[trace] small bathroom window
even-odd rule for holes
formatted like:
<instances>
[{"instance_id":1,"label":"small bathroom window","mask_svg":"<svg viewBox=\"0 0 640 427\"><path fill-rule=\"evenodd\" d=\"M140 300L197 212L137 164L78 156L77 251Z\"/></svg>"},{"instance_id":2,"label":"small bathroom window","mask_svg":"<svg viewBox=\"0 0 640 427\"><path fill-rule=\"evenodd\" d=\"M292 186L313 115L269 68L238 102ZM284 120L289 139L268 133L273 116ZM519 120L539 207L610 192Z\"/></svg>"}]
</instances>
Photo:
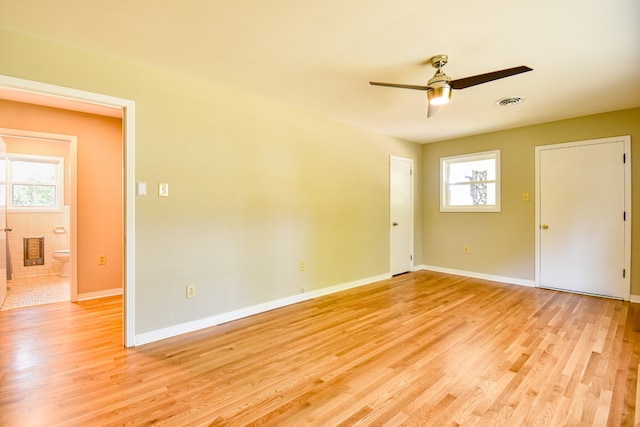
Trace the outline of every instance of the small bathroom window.
<instances>
[{"instance_id":1,"label":"small bathroom window","mask_svg":"<svg viewBox=\"0 0 640 427\"><path fill-rule=\"evenodd\" d=\"M7 153L6 170L0 170L0 197L6 196L8 210L35 211L60 210L63 206L64 192L64 158L60 157L41 156ZM6 173L6 182L3 181Z\"/></svg>"}]
</instances>

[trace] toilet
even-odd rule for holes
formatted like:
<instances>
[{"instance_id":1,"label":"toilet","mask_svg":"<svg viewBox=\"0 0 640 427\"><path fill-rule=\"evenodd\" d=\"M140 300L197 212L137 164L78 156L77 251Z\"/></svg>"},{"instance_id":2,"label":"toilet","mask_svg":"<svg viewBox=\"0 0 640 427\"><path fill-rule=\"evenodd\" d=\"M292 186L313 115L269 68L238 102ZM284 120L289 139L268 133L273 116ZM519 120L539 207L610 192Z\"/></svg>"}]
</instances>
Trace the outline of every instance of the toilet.
<instances>
[{"instance_id":1,"label":"toilet","mask_svg":"<svg viewBox=\"0 0 640 427\"><path fill-rule=\"evenodd\" d=\"M70 249L65 249L63 250L56 250L51 253L54 259L58 260L63 262L62 269L59 277L70 277L71 270L70 269Z\"/></svg>"}]
</instances>

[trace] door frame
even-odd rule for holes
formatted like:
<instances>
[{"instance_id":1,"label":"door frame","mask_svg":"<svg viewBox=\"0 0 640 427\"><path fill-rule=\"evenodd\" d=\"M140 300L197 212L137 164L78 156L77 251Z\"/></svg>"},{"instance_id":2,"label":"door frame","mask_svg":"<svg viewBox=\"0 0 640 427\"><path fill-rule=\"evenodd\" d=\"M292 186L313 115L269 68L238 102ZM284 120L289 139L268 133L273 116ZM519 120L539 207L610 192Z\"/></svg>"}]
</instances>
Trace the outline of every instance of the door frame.
<instances>
[{"instance_id":1,"label":"door frame","mask_svg":"<svg viewBox=\"0 0 640 427\"><path fill-rule=\"evenodd\" d=\"M0 221L0 236L4 236L0 241L0 267L3 263L5 268L0 268L0 309L3 305L8 293L7 279L9 266L10 257L7 253L8 247L8 238L7 233L9 228L7 222L7 216L8 212L7 205L7 193L5 190L5 198L4 202L0 208L0 217L4 215L4 221ZM6 167L7 161L6 143L0 133L0 159L5 163L5 176L2 178L6 184L8 172Z\"/></svg>"},{"instance_id":2,"label":"door frame","mask_svg":"<svg viewBox=\"0 0 640 427\"><path fill-rule=\"evenodd\" d=\"M60 143L67 143L69 146L69 164L71 173L69 178L70 192L69 233L70 237L69 241L71 254L70 301L76 303L78 299L77 278L77 179L77 137L75 136L16 129L4 128L0 128L0 137L12 137L36 139Z\"/></svg>"},{"instance_id":3,"label":"door frame","mask_svg":"<svg viewBox=\"0 0 640 427\"><path fill-rule=\"evenodd\" d=\"M390 239L389 244L389 262L390 274L393 274L392 270L393 254L391 248L393 229L391 214L391 178L392 168L391 166L393 161L400 161L409 163L411 172L410 203L410 226L410 250L411 258L409 266L410 266L410 272L414 270L415 263L414 254L414 203L415 205L414 195L415 181L413 172L414 170L414 163L413 159L409 158L391 155L389 161L389 235Z\"/></svg>"},{"instance_id":4,"label":"door frame","mask_svg":"<svg viewBox=\"0 0 640 427\"><path fill-rule=\"evenodd\" d=\"M122 137L123 151L123 171L124 175L123 194L124 207L123 212L124 227L123 232L123 341L124 347L135 347L135 341L135 103L131 100L55 85L7 76L0 75L0 90L20 93L24 95L78 103L99 108L100 106L122 110L122 117L123 133Z\"/></svg>"},{"instance_id":5,"label":"door frame","mask_svg":"<svg viewBox=\"0 0 640 427\"><path fill-rule=\"evenodd\" d=\"M632 179L631 174L631 137L628 135L620 136L545 145L535 147L535 223L534 227L535 233L535 270L534 274L536 287L541 287L541 244L540 240L541 226L541 220L540 216L541 212L541 166L540 162L541 158L541 152L545 150L567 148L615 142L623 142L625 156L624 169L624 192L626 220L624 222L624 258L622 267L625 271L624 281L625 287L628 291L625 300L629 300L631 289L631 217L631 199L632 195L631 186Z\"/></svg>"}]
</instances>

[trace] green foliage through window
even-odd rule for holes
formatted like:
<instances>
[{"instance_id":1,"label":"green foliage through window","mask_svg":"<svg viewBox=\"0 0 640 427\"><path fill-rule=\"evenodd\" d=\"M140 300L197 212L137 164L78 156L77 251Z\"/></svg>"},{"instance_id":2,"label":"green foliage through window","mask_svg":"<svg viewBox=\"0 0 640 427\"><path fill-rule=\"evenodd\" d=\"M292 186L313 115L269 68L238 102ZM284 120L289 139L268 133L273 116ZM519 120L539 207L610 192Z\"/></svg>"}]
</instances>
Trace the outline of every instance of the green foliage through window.
<instances>
[{"instance_id":1,"label":"green foliage through window","mask_svg":"<svg viewBox=\"0 0 640 427\"><path fill-rule=\"evenodd\" d=\"M55 185L41 185L19 184L13 184L13 205L17 207L56 207L56 189Z\"/></svg>"},{"instance_id":2,"label":"green foliage through window","mask_svg":"<svg viewBox=\"0 0 640 427\"><path fill-rule=\"evenodd\" d=\"M27 211L45 211L62 209L64 192L64 158L60 157L28 155L28 154L7 153L6 161L0 159L0 197L3 203L6 199L6 205L9 210L13 209Z\"/></svg>"}]
</instances>

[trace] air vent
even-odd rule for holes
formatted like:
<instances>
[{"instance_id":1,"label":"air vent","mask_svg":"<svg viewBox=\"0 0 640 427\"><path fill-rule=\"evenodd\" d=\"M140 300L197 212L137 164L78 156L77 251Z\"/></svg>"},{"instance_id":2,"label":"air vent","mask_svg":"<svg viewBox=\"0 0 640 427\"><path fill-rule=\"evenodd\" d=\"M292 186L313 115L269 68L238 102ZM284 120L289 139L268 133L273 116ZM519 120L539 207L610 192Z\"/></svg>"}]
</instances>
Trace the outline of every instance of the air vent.
<instances>
[{"instance_id":1,"label":"air vent","mask_svg":"<svg viewBox=\"0 0 640 427\"><path fill-rule=\"evenodd\" d=\"M503 98L496 101L496 104L503 107L508 106L512 106L518 104L519 104L525 101L525 98L521 97L506 97L508 98Z\"/></svg>"}]
</instances>

